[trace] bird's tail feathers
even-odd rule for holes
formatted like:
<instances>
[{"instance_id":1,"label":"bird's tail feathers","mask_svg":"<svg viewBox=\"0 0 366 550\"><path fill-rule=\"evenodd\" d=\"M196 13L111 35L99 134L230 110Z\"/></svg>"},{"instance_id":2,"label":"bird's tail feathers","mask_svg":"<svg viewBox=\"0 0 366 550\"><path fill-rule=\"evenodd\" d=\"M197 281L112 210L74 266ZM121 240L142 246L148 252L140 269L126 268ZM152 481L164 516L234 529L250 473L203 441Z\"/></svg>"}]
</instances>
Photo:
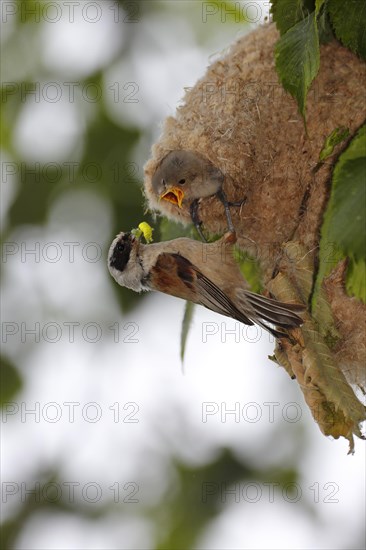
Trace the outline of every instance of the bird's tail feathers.
<instances>
[{"instance_id":1,"label":"bird's tail feathers","mask_svg":"<svg viewBox=\"0 0 366 550\"><path fill-rule=\"evenodd\" d=\"M301 325L303 321L299 314L307 308L301 304L285 303L253 293L244 289L238 296L239 302L242 294L243 305L247 314L252 320L263 328L267 330L276 337L284 337L286 334L267 325L266 323L270 323L283 329L288 329L297 327ZM253 317L249 314L247 310L248 302L253 310Z\"/></svg>"}]
</instances>

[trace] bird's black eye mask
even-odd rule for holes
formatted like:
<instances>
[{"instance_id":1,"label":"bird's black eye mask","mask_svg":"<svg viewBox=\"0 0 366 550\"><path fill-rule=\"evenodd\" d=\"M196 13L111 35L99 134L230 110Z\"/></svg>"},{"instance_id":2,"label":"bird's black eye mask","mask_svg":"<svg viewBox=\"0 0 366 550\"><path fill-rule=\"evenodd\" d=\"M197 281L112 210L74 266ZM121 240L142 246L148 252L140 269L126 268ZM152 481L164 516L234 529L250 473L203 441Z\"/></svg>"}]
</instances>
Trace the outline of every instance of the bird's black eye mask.
<instances>
[{"instance_id":1,"label":"bird's black eye mask","mask_svg":"<svg viewBox=\"0 0 366 550\"><path fill-rule=\"evenodd\" d=\"M118 270L119 271L123 272L129 260L132 246L131 240L131 236L129 233L122 236L116 244L114 248L112 256L110 262L110 266Z\"/></svg>"}]
</instances>

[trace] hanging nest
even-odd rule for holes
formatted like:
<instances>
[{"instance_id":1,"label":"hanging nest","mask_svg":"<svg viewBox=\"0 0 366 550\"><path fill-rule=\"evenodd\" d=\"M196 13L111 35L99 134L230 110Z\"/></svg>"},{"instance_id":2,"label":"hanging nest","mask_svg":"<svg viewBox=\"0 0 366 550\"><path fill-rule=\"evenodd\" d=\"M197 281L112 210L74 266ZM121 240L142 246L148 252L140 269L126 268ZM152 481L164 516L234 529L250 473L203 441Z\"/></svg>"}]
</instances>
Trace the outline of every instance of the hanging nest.
<instances>
[{"instance_id":1,"label":"hanging nest","mask_svg":"<svg viewBox=\"0 0 366 550\"><path fill-rule=\"evenodd\" d=\"M335 41L321 46L320 72L309 90L307 102L307 132L294 99L283 90L275 70L274 47L279 35L274 25L267 25L242 38L225 54L208 67L206 74L185 95L174 117L166 118L160 138L152 147L152 157L145 165L145 191L149 207L152 211L161 211L161 205L152 190L152 177L163 158L172 150L181 149L196 151L210 160L225 175L224 190L230 202L246 200L241 207L230 208L240 248L260 265L263 287L279 300L295 300L308 304L311 297L318 259L320 230L330 191L332 169L339 155L347 146L349 140L340 144L325 162L319 162L319 156L327 136L336 128L343 126L349 128L351 138L365 120L365 100L359 84L366 81L366 66L358 57ZM345 289L345 266L343 260L323 282L316 309L306 314L304 326L291 333L291 340L281 340L276 346L274 359L296 378L314 417L325 435L348 437L353 451L353 433L362 438L360 424L365 418L365 408L356 395L365 395L366 335L366 307L358 300L347 295ZM200 202L199 214L206 230L213 234L221 234L228 230L223 204L214 196ZM189 210L165 202L163 215L185 224L191 223Z\"/></svg>"}]
</instances>

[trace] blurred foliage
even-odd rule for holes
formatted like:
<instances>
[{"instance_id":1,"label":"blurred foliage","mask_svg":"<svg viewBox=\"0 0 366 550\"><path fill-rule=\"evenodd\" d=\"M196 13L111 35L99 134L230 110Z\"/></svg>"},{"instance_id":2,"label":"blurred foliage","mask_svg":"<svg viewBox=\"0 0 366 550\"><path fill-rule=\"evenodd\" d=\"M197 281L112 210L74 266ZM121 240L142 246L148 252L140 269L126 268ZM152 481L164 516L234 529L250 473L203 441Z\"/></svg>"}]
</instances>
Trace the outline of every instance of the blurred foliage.
<instances>
[{"instance_id":1,"label":"blurred foliage","mask_svg":"<svg viewBox=\"0 0 366 550\"><path fill-rule=\"evenodd\" d=\"M23 92L41 80L61 82L66 76L41 64L39 35L42 29L42 23L36 23L32 11L39 9L42 3L36 0L16 0L18 11L14 29L2 44L2 57L19 60L22 77L18 79L14 93L9 94L5 84L1 87L1 136L2 150L11 161L22 167L15 176L15 193L10 206L2 236L5 241L14 231L29 224L45 225L55 200L71 190L89 189L107 201L113 212L111 240L121 230L134 228L143 219L156 226L155 220L146 214L142 190L142 167L136 164L134 152L142 137L150 138L152 130L148 127L143 131L130 123L113 120L102 100L93 104L85 120L80 146L81 158L77 158L78 151L70 153L70 161L77 161L77 169L71 181L69 169L61 163L55 168L41 163L36 172L34 163L21 157L14 141L14 129L21 111L31 95ZM88 507L82 502L69 503L64 498L53 503L42 500L42 486L47 483L62 481L57 463L53 473L45 469L32 474L35 479L43 481L38 495L22 500L2 526L0 549L14 549L18 535L26 523L39 511L68 512L82 518L105 517L118 506L121 514L139 514L153 517L159 537L156 549L185 549L194 548L198 538L225 507L220 494L222 484L229 486L248 480L284 484L297 481L296 468L274 470L265 466L254 468L224 449L213 462L194 467L187 466L172 456L178 482L167 498L163 497L153 510L144 509L142 501L137 512L111 502L108 506ZM134 25L123 26L122 18L120 31L125 33L125 38L114 58L93 74L78 80L82 86L93 84L102 87L106 73L114 63L132 56L133 33L139 32ZM119 5L131 22L136 14L146 23L150 14L163 14L169 3L155 1L119 0ZM1 362L1 404L12 399L22 388L22 381L16 367L6 357ZM282 27L284 32L312 11L312 2L274 2L287 18ZM164 219L154 234L154 241L165 240L181 236L198 237L193 227L186 228ZM106 273L122 311L128 311L141 301L142 297L118 286ZM260 275L252 258L244 258L244 271L254 290L259 290ZM244 11L238 8L238 2L209 2L212 9L235 11L235 18L244 23ZM100 178L88 182L83 175L85 168L92 163L100 167ZM207 482L219 490L206 502L202 501L202 485ZM198 43L212 32L212 26L203 25L195 38ZM26 66L30 59L22 60L22 46L25 42L34 65ZM190 3L182 2L180 7L190 13L192 7ZM189 327L192 312L187 309L185 326ZM234 27L232 34L234 38L239 27ZM299 440L295 443L296 449L302 444ZM295 464L299 458L296 454L293 459ZM296 6L296 12L292 12L292 5ZM218 17L215 24L222 25ZM21 10L26 3L28 10ZM191 20L192 26L198 22ZM187 328L183 346L188 333Z\"/></svg>"},{"instance_id":2,"label":"blurred foliage","mask_svg":"<svg viewBox=\"0 0 366 550\"><path fill-rule=\"evenodd\" d=\"M177 550L197 548L198 538L203 534L205 526L219 515L224 508L226 503L235 503L239 506L245 499L245 484L252 482L256 484L273 483L281 490L284 485L297 482L297 473L291 469L261 471L239 460L229 450L223 449L214 462L201 467L191 468L182 464L177 465L179 478L178 485L179 489L174 499L166 503L169 516L167 528L164 535L157 546L157 550Z\"/></svg>"},{"instance_id":3,"label":"blurred foliage","mask_svg":"<svg viewBox=\"0 0 366 550\"><path fill-rule=\"evenodd\" d=\"M241 271L244 277L249 284L250 289L252 292L261 293L263 289L262 274L260 263L253 257L247 252L240 249L237 246L234 250L234 257L238 263Z\"/></svg>"},{"instance_id":4,"label":"blurred foliage","mask_svg":"<svg viewBox=\"0 0 366 550\"><path fill-rule=\"evenodd\" d=\"M160 526L156 550L184 550L196 547L198 540L212 520L218 517L224 509L226 504L234 503L238 506L246 505L251 506L257 496L261 499L266 491L270 494L269 485L274 487L273 499L276 500L276 494L281 495L283 488L291 499L291 486L299 482L298 474L294 468L266 469L255 468L234 456L230 450L224 448L213 461L201 466L188 466L173 457L176 480L174 490L170 490L159 507L150 508L146 505L141 514L153 519L155 524ZM25 497L12 518L3 523L0 538L0 549L14 549L20 526L26 524L35 513L52 509L54 514L65 512L79 515L84 518L94 520L101 518L118 507L121 514L130 514L130 504L122 502L117 504L112 500L105 505L92 506L82 500L70 501L66 489L60 492L58 488L63 487L63 480L56 471L40 471L35 479L42 481L37 485L29 479L26 486L35 489ZM259 494L250 495L250 487L251 482Z\"/></svg>"},{"instance_id":5,"label":"blurred foliage","mask_svg":"<svg viewBox=\"0 0 366 550\"><path fill-rule=\"evenodd\" d=\"M16 548L15 545L21 527L25 525L37 512L51 510L55 514L63 512L67 512L76 514L83 518L96 519L105 515L108 510L101 506L95 507L90 507L84 502L75 501L73 503L65 490L61 492L62 498L58 494L58 488L62 486L63 481L59 476L58 472L42 471L38 471L35 476L36 482L28 479L26 486L30 488L30 493L22 498L22 502L13 516L1 525L0 538L0 548L4 550Z\"/></svg>"},{"instance_id":6,"label":"blurred foliage","mask_svg":"<svg viewBox=\"0 0 366 550\"><path fill-rule=\"evenodd\" d=\"M194 234L193 233L194 231L193 226L184 226L178 223L167 218L159 218L158 228L159 236L161 241L171 240L176 238L183 237L193 238Z\"/></svg>"},{"instance_id":7,"label":"blurred foliage","mask_svg":"<svg viewBox=\"0 0 366 550\"><path fill-rule=\"evenodd\" d=\"M136 221L145 218L142 190L142 169L134 161L133 152L141 137L141 130L128 124L118 124L107 115L103 99L88 106L89 111L86 116L80 146L81 154L77 151L64 161L44 163L23 158L18 150L14 136L14 129L24 106L32 99L32 92L41 81L61 83L69 79L55 69L47 69L42 63L37 50L40 46L40 37L44 21L37 22L37 15L43 7L43 2L16 0L15 28L2 43L1 59L16 59L19 63L19 74L27 75L25 80L4 82L5 64L3 64L1 89L1 141L2 155L16 167L13 177L2 181L2 185L14 185L14 192L2 233L2 241L6 242L16 229L30 225L41 226L47 223L49 214L56 200L69 191L89 190L107 200L113 210L113 227L110 239L119 231L136 226ZM80 517L108 516L109 508L99 507L85 508L77 502L72 503L61 500L56 502L44 501L40 496L24 500L10 518L1 525L1 550L13 549L20 532L29 519L40 510L51 510L56 513L67 511ZM1 405L13 399L23 386L21 376L16 366L5 357L1 357ZM84 78L76 78L81 89L90 84L102 89L104 74L117 59L123 59L130 54L132 26L124 25L121 17L120 27L126 38L114 58L100 70ZM113 282L106 271L106 278L111 284L122 310L127 311L136 305L142 298L136 294L120 287ZM131 18L137 9L140 17L151 8L150 3L135 1L120 1L120 6L125 10L127 18ZM59 479L58 472L39 471L34 473L34 477L47 483ZM22 58L24 43L28 43L29 52L34 62L32 67L26 67L27 60ZM85 178L86 170L91 165L97 166L100 177ZM86 109L77 93L74 102L81 113ZM74 163L76 167L71 177L69 163Z\"/></svg>"},{"instance_id":8,"label":"blurred foliage","mask_svg":"<svg viewBox=\"0 0 366 550\"><path fill-rule=\"evenodd\" d=\"M0 360L0 406L3 407L3 405L13 399L16 394L21 390L22 386L22 382L21 378L13 364L5 357L1 355Z\"/></svg>"},{"instance_id":9,"label":"blurred foliage","mask_svg":"<svg viewBox=\"0 0 366 550\"><path fill-rule=\"evenodd\" d=\"M20 158L13 144L12 128L22 107L32 95L31 91L40 80L50 81L57 80L57 75L38 66L34 81L16 83L16 90L10 94L5 82L1 86L1 113L2 117L1 136L3 151L8 151L15 162L20 166L17 193L8 212L8 224L3 233L3 239L18 226L29 224L45 224L54 200L71 187L75 190L85 188L93 191L108 199L114 211L114 224L112 236L124 229L129 229L136 225L136 220L143 217L142 170L132 159L132 153L142 135L139 129L115 124L107 115L103 101L93 103L94 113L85 129L83 155L70 179L70 168L66 162L54 163L36 163ZM3 57L7 55L7 49L14 50L17 46L16 36L23 32L21 26L33 25L36 31L42 24L36 22L43 4L38 1L28 1L25 6L24 0L17 0L19 7L17 13L19 27L3 46ZM116 297L124 311L128 311L143 297L119 287L112 282ZM136 12L140 17L144 9L149 9L146 2L129 2L124 0L119 3L126 11L126 17L130 18ZM103 89L102 77L108 66L85 79L78 79L78 84L83 88L89 84L97 85L98 89ZM97 181L84 177L91 165L97 165L100 175ZM128 55L128 45L121 48L119 55L123 57Z\"/></svg>"}]
</instances>

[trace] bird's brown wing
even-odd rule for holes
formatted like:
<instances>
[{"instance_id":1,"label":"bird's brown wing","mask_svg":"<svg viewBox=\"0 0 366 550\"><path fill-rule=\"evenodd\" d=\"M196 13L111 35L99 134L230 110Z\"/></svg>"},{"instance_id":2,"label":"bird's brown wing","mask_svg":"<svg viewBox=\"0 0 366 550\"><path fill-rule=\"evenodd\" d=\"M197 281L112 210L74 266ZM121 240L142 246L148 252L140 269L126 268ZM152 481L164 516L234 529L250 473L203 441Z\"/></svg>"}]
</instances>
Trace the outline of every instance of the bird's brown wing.
<instances>
[{"instance_id":1,"label":"bird's brown wing","mask_svg":"<svg viewBox=\"0 0 366 550\"><path fill-rule=\"evenodd\" d=\"M150 280L152 287L164 293L172 295L202 305L211 310L221 314L235 319L247 325L255 324L236 307L223 291L201 272L197 267L184 257L176 253L163 253L159 255L154 267L150 271Z\"/></svg>"}]
</instances>

